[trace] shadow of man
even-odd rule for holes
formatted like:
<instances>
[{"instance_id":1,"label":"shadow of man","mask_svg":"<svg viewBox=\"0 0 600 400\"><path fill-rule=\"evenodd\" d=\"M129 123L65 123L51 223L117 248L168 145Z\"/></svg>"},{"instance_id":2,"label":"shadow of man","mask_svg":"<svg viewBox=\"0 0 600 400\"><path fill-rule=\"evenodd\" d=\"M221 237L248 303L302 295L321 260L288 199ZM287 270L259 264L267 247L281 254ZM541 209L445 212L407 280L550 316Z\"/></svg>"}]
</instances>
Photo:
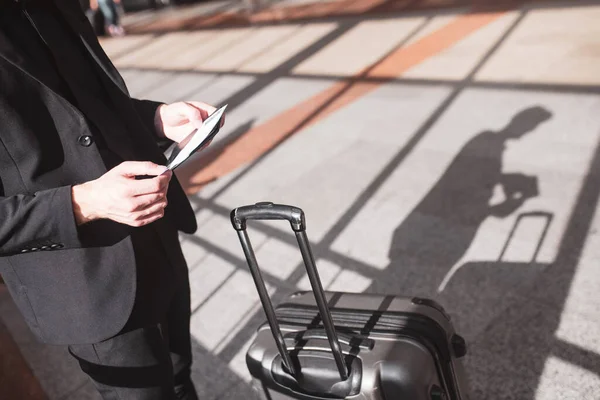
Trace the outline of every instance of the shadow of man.
<instances>
[{"instance_id":1,"label":"shadow of man","mask_svg":"<svg viewBox=\"0 0 600 400\"><path fill-rule=\"evenodd\" d=\"M464 255L483 221L490 216L505 217L513 213L528 199L538 195L536 177L519 174L506 174L502 172L502 158L508 142L516 141L549 119L552 114L544 108L538 106L528 108L515 115L505 128L497 132L485 131L476 135L464 146L435 185L395 231L389 252L390 264L380 279L374 283L372 290L407 295L434 296L447 273ZM502 190L504 200L495 204L491 204L497 189Z\"/></svg>"}]
</instances>

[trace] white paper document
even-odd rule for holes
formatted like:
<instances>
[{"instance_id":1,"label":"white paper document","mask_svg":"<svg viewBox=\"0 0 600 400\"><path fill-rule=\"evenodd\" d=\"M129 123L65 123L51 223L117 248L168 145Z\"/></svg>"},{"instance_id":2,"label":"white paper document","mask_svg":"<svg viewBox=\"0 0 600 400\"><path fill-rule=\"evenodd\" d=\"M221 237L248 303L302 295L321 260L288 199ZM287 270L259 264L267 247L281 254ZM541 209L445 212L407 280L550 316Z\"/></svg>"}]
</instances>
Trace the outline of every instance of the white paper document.
<instances>
[{"instance_id":1,"label":"white paper document","mask_svg":"<svg viewBox=\"0 0 600 400\"><path fill-rule=\"evenodd\" d=\"M168 157L167 168L173 170L184 162L199 149L213 139L220 129L220 125L227 105L225 105L216 110L205 120L200 128L195 130L180 143L176 143L167 150Z\"/></svg>"}]
</instances>

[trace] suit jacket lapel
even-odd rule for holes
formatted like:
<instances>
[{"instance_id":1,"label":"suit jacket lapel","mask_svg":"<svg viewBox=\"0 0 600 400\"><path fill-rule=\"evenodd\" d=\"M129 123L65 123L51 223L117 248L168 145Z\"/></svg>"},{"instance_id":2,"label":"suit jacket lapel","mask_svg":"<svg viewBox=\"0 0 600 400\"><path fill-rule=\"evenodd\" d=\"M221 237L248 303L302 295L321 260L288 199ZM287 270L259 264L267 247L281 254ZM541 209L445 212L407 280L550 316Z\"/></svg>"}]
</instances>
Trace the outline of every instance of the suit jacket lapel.
<instances>
[{"instance_id":1,"label":"suit jacket lapel","mask_svg":"<svg viewBox=\"0 0 600 400\"><path fill-rule=\"evenodd\" d=\"M51 90L44 81L43 77L29 61L22 57L20 52L15 49L11 41L10 42L4 33L0 29L0 57L33 79L39 82L47 88Z\"/></svg>"},{"instance_id":2,"label":"suit jacket lapel","mask_svg":"<svg viewBox=\"0 0 600 400\"><path fill-rule=\"evenodd\" d=\"M65 21L80 39L96 63L117 87L125 94L129 96L125 83L116 69L110 60L103 51L97 39L89 22L80 8L77 2L70 0L53 0L63 16ZM8 62L45 86L50 89L44 82L43 77L38 74L34 66L21 57L19 53L13 46L11 42L7 39L2 31L0 31L0 58L4 59Z\"/></svg>"},{"instance_id":3,"label":"suit jacket lapel","mask_svg":"<svg viewBox=\"0 0 600 400\"><path fill-rule=\"evenodd\" d=\"M119 89L129 97L129 94L124 81L113 64L107 56L100 45L98 40L89 21L79 6L78 1L68 0L53 0L63 16L66 22L83 43L85 47L97 64Z\"/></svg>"}]
</instances>

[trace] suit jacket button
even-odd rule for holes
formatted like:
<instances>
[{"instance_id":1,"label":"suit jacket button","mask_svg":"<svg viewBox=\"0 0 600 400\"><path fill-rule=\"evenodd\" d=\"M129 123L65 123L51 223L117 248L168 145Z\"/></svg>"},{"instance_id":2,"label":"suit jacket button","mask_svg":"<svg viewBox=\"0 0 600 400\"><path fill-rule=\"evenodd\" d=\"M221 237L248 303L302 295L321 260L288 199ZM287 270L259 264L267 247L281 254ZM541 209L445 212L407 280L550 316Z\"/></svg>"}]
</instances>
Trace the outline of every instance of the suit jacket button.
<instances>
[{"instance_id":1,"label":"suit jacket button","mask_svg":"<svg viewBox=\"0 0 600 400\"><path fill-rule=\"evenodd\" d=\"M81 146L88 147L93 143L93 139L92 136L88 135L83 135L78 138L78 142Z\"/></svg>"}]
</instances>

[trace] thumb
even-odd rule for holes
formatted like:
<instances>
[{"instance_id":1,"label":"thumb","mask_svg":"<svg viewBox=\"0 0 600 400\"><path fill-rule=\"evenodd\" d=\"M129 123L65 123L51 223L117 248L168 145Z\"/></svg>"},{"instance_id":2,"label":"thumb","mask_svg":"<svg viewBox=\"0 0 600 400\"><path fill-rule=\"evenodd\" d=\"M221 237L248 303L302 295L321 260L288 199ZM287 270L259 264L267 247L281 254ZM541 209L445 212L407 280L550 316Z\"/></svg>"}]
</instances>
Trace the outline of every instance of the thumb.
<instances>
[{"instance_id":1,"label":"thumb","mask_svg":"<svg viewBox=\"0 0 600 400\"><path fill-rule=\"evenodd\" d=\"M187 102L177 102L169 105L164 108L164 113L165 121L168 125L175 126L187 124L189 121L195 128L199 128L202 124L203 120L208 117L208 114L202 109Z\"/></svg>"},{"instance_id":2,"label":"thumb","mask_svg":"<svg viewBox=\"0 0 600 400\"><path fill-rule=\"evenodd\" d=\"M169 169L165 166L156 164L152 162L145 161L141 162L135 161L127 161L120 164L112 170L118 174L125 177L129 177L145 175L156 176L160 175Z\"/></svg>"},{"instance_id":3,"label":"thumb","mask_svg":"<svg viewBox=\"0 0 600 400\"><path fill-rule=\"evenodd\" d=\"M188 103L182 103L182 108L181 106L180 112L185 115L192 125L197 129L201 127L204 119L208 117L207 113L200 109L195 107Z\"/></svg>"}]
</instances>

